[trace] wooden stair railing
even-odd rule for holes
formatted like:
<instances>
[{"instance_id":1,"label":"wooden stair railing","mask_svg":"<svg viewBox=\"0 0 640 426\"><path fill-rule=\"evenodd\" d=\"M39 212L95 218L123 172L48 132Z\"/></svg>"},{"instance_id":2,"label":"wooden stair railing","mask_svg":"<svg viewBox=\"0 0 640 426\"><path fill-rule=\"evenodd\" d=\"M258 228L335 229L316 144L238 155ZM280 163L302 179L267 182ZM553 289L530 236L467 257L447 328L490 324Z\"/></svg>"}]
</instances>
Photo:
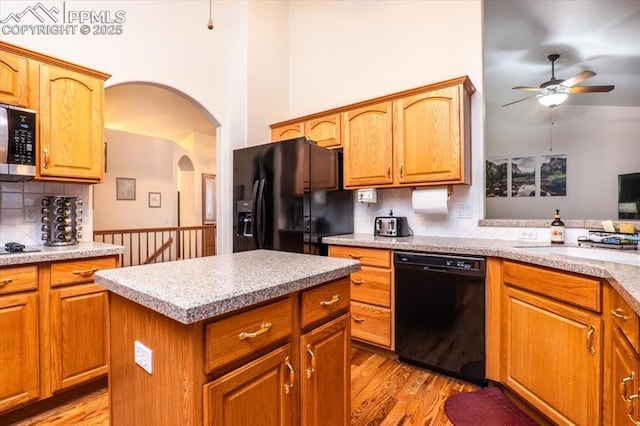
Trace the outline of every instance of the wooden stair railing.
<instances>
[{"instance_id":1,"label":"wooden stair railing","mask_svg":"<svg viewBox=\"0 0 640 426\"><path fill-rule=\"evenodd\" d=\"M154 263L193 258L215 255L216 249L215 245L216 225L211 225L180 227L152 228L108 230L93 230L93 241L121 245L125 247L125 251L120 257L120 266L131 266L149 263Z\"/></svg>"},{"instance_id":2,"label":"wooden stair railing","mask_svg":"<svg viewBox=\"0 0 640 426\"><path fill-rule=\"evenodd\" d=\"M143 263L143 264L156 263L158 257L173 244L173 238L169 236L169 239L157 250L148 257Z\"/></svg>"}]
</instances>

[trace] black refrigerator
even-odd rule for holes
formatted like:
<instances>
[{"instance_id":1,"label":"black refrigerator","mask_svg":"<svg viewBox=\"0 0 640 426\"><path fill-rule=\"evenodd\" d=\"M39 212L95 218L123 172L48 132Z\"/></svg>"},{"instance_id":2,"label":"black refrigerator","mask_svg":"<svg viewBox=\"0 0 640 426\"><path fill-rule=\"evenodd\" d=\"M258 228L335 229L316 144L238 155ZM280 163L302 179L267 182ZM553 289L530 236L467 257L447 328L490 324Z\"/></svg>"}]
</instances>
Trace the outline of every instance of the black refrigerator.
<instances>
[{"instance_id":1,"label":"black refrigerator","mask_svg":"<svg viewBox=\"0 0 640 426\"><path fill-rule=\"evenodd\" d=\"M323 236L353 233L353 196L351 191L342 189L342 153L321 147L304 137L234 150L233 189L234 228L233 252L239 252L262 248L267 249L301 253L327 255L327 247L320 242Z\"/></svg>"}]
</instances>

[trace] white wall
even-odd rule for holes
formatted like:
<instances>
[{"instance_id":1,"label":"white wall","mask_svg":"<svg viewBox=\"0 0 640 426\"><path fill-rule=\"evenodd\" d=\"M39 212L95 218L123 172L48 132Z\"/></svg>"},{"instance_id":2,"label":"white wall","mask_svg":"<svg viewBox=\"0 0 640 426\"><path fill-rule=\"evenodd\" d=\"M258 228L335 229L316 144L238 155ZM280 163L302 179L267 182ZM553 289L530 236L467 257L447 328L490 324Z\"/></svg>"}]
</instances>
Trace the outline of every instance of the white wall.
<instances>
[{"instance_id":1,"label":"white wall","mask_svg":"<svg viewBox=\"0 0 640 426\"><path fill-rule=\"evenodd\" d=\"M556 209L560 209L563 217L567 219L617 219L618 174L640 172L640 144L637 139L640 132L640 107L617 107L564 105L550 110L534 103L524 102L505 108L499 105L487 104L487 114L499 115L501 120L491 120L486 127L487 148L486 159L507 158L560 154L567 154L567 195L558 197L510 197L488 198L486 206L486 218L511 218L528 219L551 218Z\"/></svg>"},{"instance_id":2,"label":"white wall","mask_svg":"<svg viewBox=\"0 0 640 426\"><path fill-rule=\"evenodd\" d=\"M3 40L17 45L112 74L105 86L128 82L150 82L172 87L196 100L221 124L217 134L218 204L222 207L218 215L218 252L231 251L231 209L223 207L230 204L232 180L231 152L233 148L247 145L247 109L246 69L247 43L247 2L213 1L214 31L208 30L209 2L172 0L126 1L79 0L62 2L43 0L42 4L48 9L107 12L114 15L118 11L124 11L126 20L122 25L123 32L119 35L83 35L79 33L62 35L46 35L30 33L8 34L0 33ZM0 16L4 17L13 12L20 13L37 2L2 0ZM22 223L21 229L9 231L22 232L34 226ZM37 24L33 17L25 17L23 23ZM81 191L89 197L90 187L86 186ZM85 227L91 230L91 222Z\"/></svg>"},{"instance_id":3,"label":"white wall","mask_svg":"<svg viewBox=\"0 0 640 426\"><path fill-rule=\"evenodd\" d=\"M417 234L472 236L487 235L488 230L478 228L477 220L483 217L483 176L482 75L482 10L480 0L453 1L343 1L339 2L309 1L290 3L290 102L289 117L295 117L461 76L468 75L478 90L472 98L472 131L473 185L469 187L456 187L454 196L449 201L448 215L429 216L413 214L410 203L411 190L378 190L378 204L368 206L355 203L355 231L371 233L374 216L387 214L392 207L394 214L408 216L410 225ZM472 219L457 219L457 206L471 207Z\"/></svg>"}]
</instances>

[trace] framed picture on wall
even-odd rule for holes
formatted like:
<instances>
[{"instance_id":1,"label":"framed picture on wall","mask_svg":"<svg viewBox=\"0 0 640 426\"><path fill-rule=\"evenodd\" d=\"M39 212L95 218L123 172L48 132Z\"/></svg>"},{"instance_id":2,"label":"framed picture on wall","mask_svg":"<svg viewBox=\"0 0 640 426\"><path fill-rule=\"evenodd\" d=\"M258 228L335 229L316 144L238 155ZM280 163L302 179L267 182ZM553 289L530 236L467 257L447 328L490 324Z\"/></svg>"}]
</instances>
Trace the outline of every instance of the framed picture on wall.
<instances>
[{"instance_id":1,"label":"framed picture on wall","mask_svg":"<svg viewBox=\"0 0 640 426\"><path fill-rule=\"evenodd\" d=\"M133 178L116 178L116 200L136 200L136 180Z\"/></svg>"},{"instance_id":2,"label":"framed picture on wall","mask_svg":"<svg viewBox=\"0 0 640 426\"><path fill-rule=\"evenodd\" d=\"M160 208L161 206L161 193L159 192L149 192L149 208Z\"/></svg>"},{"instance_id":3,"label":"framed picture on wall","mask_svg":"<svg viewBox=\"0 0 640 426\"><path fill-rule=\"evenodd\" d=\"M208 174L202 174L202 212L203 224L214 224L216 220L215 199L216 175Z\"/></svg>"}]
</instances>

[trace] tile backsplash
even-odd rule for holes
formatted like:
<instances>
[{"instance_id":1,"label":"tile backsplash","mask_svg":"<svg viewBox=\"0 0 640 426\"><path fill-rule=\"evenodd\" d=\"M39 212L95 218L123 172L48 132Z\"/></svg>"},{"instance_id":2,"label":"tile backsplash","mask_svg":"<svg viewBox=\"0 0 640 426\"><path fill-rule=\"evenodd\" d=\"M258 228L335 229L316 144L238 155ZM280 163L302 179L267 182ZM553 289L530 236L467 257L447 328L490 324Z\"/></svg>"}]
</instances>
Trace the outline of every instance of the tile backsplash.
<instances>
[{"instance_id":1,"label":"tile backsplash","mask_svg":"<svg viewBox=\"0 0 640 426\"><path fill-rule=\"evenodd\" d=\"M4 244L10 241L15 241L27 245L42 244L41 202L43 197L49 195L63 195L81 197L85 203L90 202L91 186L84 184L75 184L48 182L0 182L0 243ZM91 208L85 208L83 215L84 236L92 235L91 224ZM35 222L25 221L29 208L35 208Z\"/></svg>"}]
</instances>

